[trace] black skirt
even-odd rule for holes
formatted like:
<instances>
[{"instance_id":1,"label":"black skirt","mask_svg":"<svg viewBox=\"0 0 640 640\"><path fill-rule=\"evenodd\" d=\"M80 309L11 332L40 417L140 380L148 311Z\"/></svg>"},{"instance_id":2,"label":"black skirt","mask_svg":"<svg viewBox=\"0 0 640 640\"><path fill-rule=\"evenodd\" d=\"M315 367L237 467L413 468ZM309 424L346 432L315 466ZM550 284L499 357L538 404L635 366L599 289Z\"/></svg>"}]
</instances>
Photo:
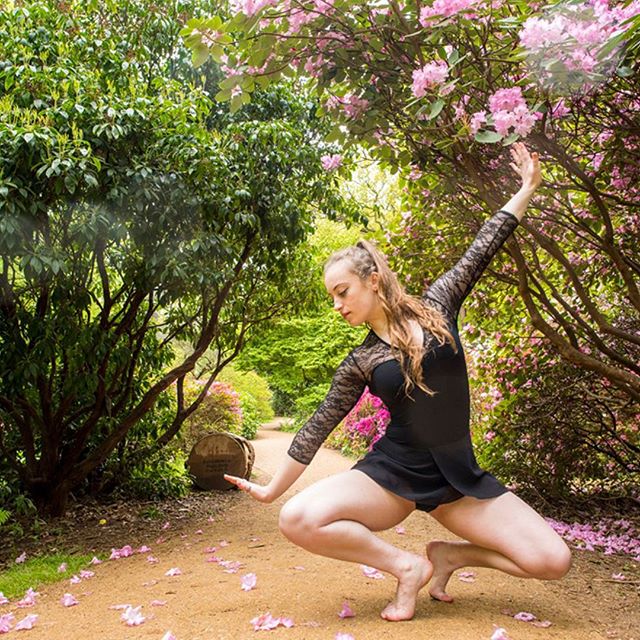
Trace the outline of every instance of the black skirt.
<instances>
[{"instance_id":1,"label":"black skirt","mask_svg":"<svg viewBox=\"0 0 640 640\"><path fill-rule=\"evenodd\" d=\"M482 499L496 497L509 491L493 475L481 469L476 462L469 435L455 442L420 450L391 440L385 436L375 443L371 451L351 468L363 472L384 488L391 492L415 503L418 510L431 511L441 504L450 503L466 495Z\"/></svg>"}]
</instances>

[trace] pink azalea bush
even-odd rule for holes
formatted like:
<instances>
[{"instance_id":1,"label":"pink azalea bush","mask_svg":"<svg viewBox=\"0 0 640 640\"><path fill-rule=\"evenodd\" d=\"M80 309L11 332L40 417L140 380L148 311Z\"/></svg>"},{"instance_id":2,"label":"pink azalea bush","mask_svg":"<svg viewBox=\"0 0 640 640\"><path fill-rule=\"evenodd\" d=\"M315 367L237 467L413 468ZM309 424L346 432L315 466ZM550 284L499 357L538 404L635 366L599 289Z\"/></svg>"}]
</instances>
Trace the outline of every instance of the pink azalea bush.
<instances>
[{"instance_id":1,"label":"pink azalea bush","mask_svg":"<svg viewBox=\"0 0 640 640\"><path fill-rule=\"evenodd\" d=\"M356 456L361 456L371 449L375 443L383 436L389 423L390 417L389 411L381 400L366 389L352 410L330 436L327 442L329 446L339 449L344 453Z\"/></svg>"}]
</instances>

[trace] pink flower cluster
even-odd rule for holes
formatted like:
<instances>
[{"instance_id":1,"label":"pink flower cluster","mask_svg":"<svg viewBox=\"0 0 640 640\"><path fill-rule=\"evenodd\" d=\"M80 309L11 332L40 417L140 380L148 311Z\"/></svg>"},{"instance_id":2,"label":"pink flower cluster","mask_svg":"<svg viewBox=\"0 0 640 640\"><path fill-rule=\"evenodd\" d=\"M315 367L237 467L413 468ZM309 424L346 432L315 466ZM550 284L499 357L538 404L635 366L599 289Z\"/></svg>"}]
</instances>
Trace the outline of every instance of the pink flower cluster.
<instances>
[{"instance_id":1,"label":"pink flower cluster","mask_svg":"<svg viewBox=\"0 0 640 640\"><path fill-rule=\"evenodd\" d=\"M419 21L422 27L427 27L433 23L432 18L436 16L447 18L460 12L470 9L473 5L477 4L478 0L435 0L432 5L423 7L420 12Z\"/></svg>"},{"instance_id":2,"label":"pink flower cluster","mask_svg":"<svg viewBox=\"0 0 640 640\"><path fill-rule=\"evenodd\" d=\"M277 4L277 0L234 0L232 3L232 10L236 12L241 12L250 17L256 14L267 6L273 5Z\"/></svg>"},{"instance_id":3,"label":"pink flower cluster","mask_svg":"<svg viewBox=\"0 0 640 640\"><path fill-rule=\"evenodd\" d=\"M322 166L325 171L333 171L340 167L342 163L343 159L340 154L334 154L332 155L325 155L321 156L321 162Z\"/></svg>"},{"instance_id":4,"label":"pink flower cluster","mask_svg":"<svg viewBox=\"0 0 640 640\"><path fill-rule=\"evenodd\" d=\"M551 519L547 519L552 528L566 540L575 543L576 548L588 551L594 551L598 548L602 549L605 555L611 555L619 553L633 556L635 561L640 561L640 539L629 521L623 519L612 521L603 520L595 525L574 523L570 524Z\"/></svg>"},{"instance_id":5,"label":"pink flower cluster","mask_svg":"<svg viewBox=\"0 0 640 640\"><path fill-rule=\"evenodd\" d=\"M427 90L443 83L447 78L449 71L448 65L443 61L440 60L427 63L421 68L414 70L412 76L413 80L412 87L412 93L416 98L420 98L426 95Z\"/></svg>"},{"instance_id":6,"label":"pink flower cluster","mask_svg":"<svg viewBox=\"0 0 640 640\"><path fill-rule=\"evenodd\" d=\"M385 434L390 418L390 413L380 398L371 394L367 387L356 405L345 419L345 428L350 437L357 436L364 439L369 442L369 449Z\"/></svg>"},{"instance_id":7,"label":"pink flower cluster","mask_svg":"<svg viewBox=\"0 0 640 640\"><path fill-rule=\"evenodd\" d=\"M489 97L490 119L485 111L476 112L471 118L470 128L473 135L484 125L493 124L496 132L503 136L507 136L512 132L524 137L529 134L536 122L542 116L537 112L531 112L528 107L519 86L506 89L500 89Z\"/></svg>"},{"instance_id":8,"label":"pink flower cluster","mask_svg":"<svg viewBox=\"0 0 640 640\"><path fill-rule=\"evenodd\" d=\"M332 96L327 100L326 105L329 110L333 110L342 109L345 114L348 118L355 119L367 110L369 105L369 101L354 94L349 93L341 97Z\"/></svg>"},{"instance_id":9,"label":"pink flower cluster","mask_svg":"<svg viewBox=\"0 0 640 640\"><path fill-rule=\"evenodd\" d=\"M607 0L589 0L584 2L564 7L563 13L550 14L546 17L533 17L526 20L520 33L520 41L533 61L539 61L546 77L553 77L553 72L547 69L549 61L555 60L563 65L565 70L576 71L586 74L599 73L612 62L616 55L615 50L603 56L600 51L612 36L616 34L625 20L640 13L640 2L636 0L625 7L616 2L611 9ZM557 78L564 77L562 71Z\"/></svg>"}]
</instances>

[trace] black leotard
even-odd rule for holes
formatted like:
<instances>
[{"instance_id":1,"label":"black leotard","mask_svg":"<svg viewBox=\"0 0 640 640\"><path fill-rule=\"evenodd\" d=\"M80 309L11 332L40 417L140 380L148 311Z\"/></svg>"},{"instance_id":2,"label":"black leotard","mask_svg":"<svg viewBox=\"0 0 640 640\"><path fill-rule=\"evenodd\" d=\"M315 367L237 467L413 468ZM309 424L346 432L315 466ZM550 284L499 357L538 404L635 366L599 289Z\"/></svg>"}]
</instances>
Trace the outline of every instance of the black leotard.
<instances>
[{"instance_id":1,"label":"black leotard","mask_svg":"<svg viewBox=\"0 0 640 640\"><path fill-rule=\"evenodd\" d=\"M457 328L457 318L461 305L494 255L517 226L518 219L507 211L500 211L483 225L468 249L455 266L435 281L422 296L424 304L436 308L443 314L457 346L457 353L449 344L439 345L431 334L424 330L425 352L422 365L425 385L436 393L431 396L416 387L407 395L404 390L404 377L399 363L388 344L371 331L360 345L352 350L337 369L327 396L313 415L295 436L288 454L301 463L308 464L324 441L355 404L366 386L386 404L392 417L386 433L355 467L389 490L415 502L418 508L428 510L466 494L480 498L498 496L507 490L492 476L479 468L472 451L469 429L470 408L468 379L464 355Z\"/></svg>"}]
</instances>

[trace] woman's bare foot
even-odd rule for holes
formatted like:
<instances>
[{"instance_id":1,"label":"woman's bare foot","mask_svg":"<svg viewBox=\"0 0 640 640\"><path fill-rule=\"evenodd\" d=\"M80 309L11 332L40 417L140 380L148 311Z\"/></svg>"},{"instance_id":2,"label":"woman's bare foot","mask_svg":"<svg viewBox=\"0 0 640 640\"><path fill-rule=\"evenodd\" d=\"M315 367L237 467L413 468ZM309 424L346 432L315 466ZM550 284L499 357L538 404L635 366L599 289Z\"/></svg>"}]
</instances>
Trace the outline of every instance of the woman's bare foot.
<instances>
[{"instance_id":1,"label":"woman's bare foot","mask_svg":"<svg viewBox=\"0 0 640 640\"><path fill-rule=\"evenodd\" d=\"M415 555L398 580L396 595L393 601L389 603L381 613L381 617L389 621L397 621L408 620L412 618L415 612L416 599L419 591L423 587L429 582L433 572L433 564L425 557Z\"/></svg>"},{"instance_id":2,"label":"woman's bare foot","mask_svg":"<svg viewBox=\"0 0 640 640\"><path fill-rule=\"evenodd\" d=\"M433 573L429 592L432 598L440 601L449 603L453 602L453 597L446 593L445 589L451 575L458 568L451 560L451 556L450 551L455 544L442 541L432 541L427 546L427 556L433 565Z\"/></svg>"}]
</instances>

